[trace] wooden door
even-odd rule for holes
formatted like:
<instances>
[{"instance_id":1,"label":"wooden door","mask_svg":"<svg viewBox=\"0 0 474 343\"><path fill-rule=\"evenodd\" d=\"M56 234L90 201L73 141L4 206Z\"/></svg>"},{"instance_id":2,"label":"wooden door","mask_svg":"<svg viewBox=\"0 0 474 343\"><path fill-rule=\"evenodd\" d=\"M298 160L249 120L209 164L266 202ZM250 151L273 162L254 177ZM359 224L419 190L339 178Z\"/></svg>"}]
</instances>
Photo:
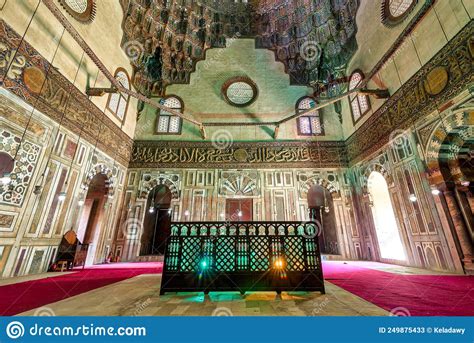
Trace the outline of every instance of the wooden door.
<instances>
[{"instance_id":1,"label":"wooden door","mask_svg":"<svg viewBox=\"0 0 474 343\"><path fill-rule=\"evenodd\" d=\"M226 220L231 221L253 221L253 199L227 199L226 204Z\"/></svg>"}]
</instances>

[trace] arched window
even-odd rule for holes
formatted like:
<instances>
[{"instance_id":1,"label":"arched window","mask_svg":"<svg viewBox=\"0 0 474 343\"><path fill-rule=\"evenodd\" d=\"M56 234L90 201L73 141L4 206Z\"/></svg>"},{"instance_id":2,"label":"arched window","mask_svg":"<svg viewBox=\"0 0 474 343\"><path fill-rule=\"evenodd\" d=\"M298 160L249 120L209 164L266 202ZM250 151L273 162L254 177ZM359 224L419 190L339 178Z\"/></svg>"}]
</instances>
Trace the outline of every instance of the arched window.
<instances>
[{"instance_id":1,"label":"arched window","mask_svg":"<svg viewBox=\"0 0 474 343\"><path fill-rule=\"evenodd\" d=\"M157 119L156 130L156 134L180 134L181 132L182 121L180 117L176 116L165 110L159 110L159 114ZM160 100L160 104L181 113L183 112L183 104L181 99L174 96L169 96L171 97L164 98Z\"/></svg>"},{"instance_id":2,"label":"arched window","mask_svg":"<svg viewBox=\"0 0 474 343\"><path fill-rule=\"evenodd\" d=\"M124 120L127 111L129 99L129 95L118 92L110 94L108 99L107 108L116 116L122 121ZM129 78L127 73L124 69L120 68L115 72L115 77L120 84L126 89L130 89L130 83Z\"/></svg>"},{"instance_id":3,"label":"arched window","mask_svg":"<svg viewBox=\"0 0 474 343\"><path fill-rule=\"evenodd\" d=\"M315 112L308 115L304 115L297 118L298 135L305 135L309 136L316 135L323 135L324 133L321 122L319 111L315 111ZM296 109L297 114L301 113L315 107L316 103L314 99L310 97L304 97L299 100L297 104Z\"/></svg>"},{"instance_id":4,"label":"arched window","mask_svg":"<svg viewBox=\"0 0 474 343\"><path fill-rule=\"evenodd\" d=\"M351 106L353 119L354 123L355 123L364 115L369 111L370 107L368 96L364 95L360 95L354 94L356 95L350 95L349 98ZM350 91L359 87L365 76L359 71L355 71L351 76L349 82L349 91Z\"/></svg>"}]
</instances>

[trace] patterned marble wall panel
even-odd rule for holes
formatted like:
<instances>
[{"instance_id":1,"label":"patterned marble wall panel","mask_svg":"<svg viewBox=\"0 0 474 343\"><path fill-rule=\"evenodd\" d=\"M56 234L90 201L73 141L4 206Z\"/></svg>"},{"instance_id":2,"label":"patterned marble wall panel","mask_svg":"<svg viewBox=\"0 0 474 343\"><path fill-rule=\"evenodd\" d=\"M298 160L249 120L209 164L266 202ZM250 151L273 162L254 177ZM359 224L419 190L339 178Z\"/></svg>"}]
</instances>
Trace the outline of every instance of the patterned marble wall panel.
<instances>
[{"instance_id":1,"label":"patterned marble wall panel","mask_svg":"<svg viewBox=\"0 0 474 343\"><path fill-rule=\"evenodd\" d=\"M42 269L42 266L44 262L45 252L46 249L42 248L34 248L31 254L31 259L29 262L29 266L27 274L35 274L39 273Z\"/></svg>"},{"instance_id":2,"label":"patterned marble wall panel","mask_svg":"<svg viewBox=\"0 0 474 343\"><path fill-rule=\"evenodd\" d=\"M28 140L22 140L21 134L17 134L5 128L0 128L0 151L6 153L12 157L17 156L14 164L14 168L11 174L11 181L10 185L0 185L0 204L18 206L22 206L23 202L38 161L41 151L41 147L38 145Z\"/></svg>"},{"instance_id":3,"label":"patterned marble wall panel","mask_svg":"<svg viewBox=\"0 0 474 343\"><path fill-rule=\"evenodd\" d=\"M307 198L301 199L297 191L299 182L307 182L309 178L297 179L298 174L307 176L317 184L320 184L334 194L335 207L342 213L336 216L337 224L336 230L343 235L350 234L351 226L346 223L343 215L348 209L349 204L340 193L339 179L342 172L335 169L331 170L303 169L277 169L270 171L266 169L200 169L178 170L172 169L129 169L129 181L132 174L137 176L137 180L127 187L125 202L130 204L130 211L126 211L121 222L137 221L140 227L144 219L145 212L135 213L137 206L145 207L147 196L153 187L152 181L156 180L164 184L175 184L177 197L172 199L173 221L221 221L226 220L226 199L251 199L253 204L253 220L271 221L308 220ZM131 244L119 233L115 240L115 249L122 245L124 254L132 250ZM344 251L346 257L355 256L352 251ZM334 181L330 182L321 177L329 177Z\"/></svg>"},{"instance_id":4,"label":"patterned marble wall panel","mask_svg":"<svg viewBox=\"0 0 474 343\"><path fill-rule=\"evenodd\" d=\"M72 206L76 205L75 196L75 189L77 185L78 175L78 171L72 170L70 174L66 191L66 198L62 204L58 219L56 223L53 235L59 236L65 233L68 229L70 228L66 226L67 222L67 212Z\"/></svg>"},{"instance_id":5,"label":"patterned marble wall panel","mask_svg":"<svg viewBox=\"0 0 474 343\"><path fill-rule=\"evenodd\" d=\"M224 171L220 171L219 180L219 196L236 197L249 197L260 196L261 193L260 176L259 172L255 170L248 170L238 171L226 170Z\"/></svg>"},{"instance_id":6,"label":"patterned marble wall panel","mask_svg":"<svg viewBox=\"0 0 474 343\"><path fill-rule=\"evenodd\" d=\"M123 178L125 174L125 167L114 160L115 155L108 156L71 131L55 122L40 112L36 112L27 126L31 112L31 108L14 95L2 90L0 97L1 128L0 133L0 151L8 150L9 154L17 148L23 131L26 127L25 136L17 159L22 168L15 166L12 184L22 186L22 192L16 191L22 197L11 197L12 201L18 199L17 203L5 203L4 186L0 187L1 196L0 209L2 216L2 227L0 231L2 238L15 239L15 254L11 254L5 264L4 276L25 274L38 271L36 267L31 269L27 264L31 261L33 248L49 246L38 272L44 271L54 254L64 230L76 227L81 210L78 200L84 197L87 192L88 183L97 172L108 174L110 181L110 191L119 193L123 186ZM62 202L58 201L58 193L64 190L67 198ZM110 202L120 202L119 196L110 199ZM38 193L33 192L33 186L41 186ZM20 183L20 175L29 182ZM9 215L15 215L13 222ZM106 232L111 228L105 227ZM17 263L20 258L21 264Z\"/></svg>"},{"instance_id":7,"label":"patterned marble wall panel","mask_svg":"<svg viewBox=\"0 0 474 343\"><path fill-rule=\"evenodd\" d=\"M7 262L11 249L12 246L6 245L0 245L0 276L2 276L4 272L5 266Z\"/></svg>"},{"instance_id":8,"label":"patterned marble wall panel","mask_svg":"<svg viewBox=\"0 0 474 343\"><path fill-rule=\"evenodd\" d=\"M0 211L0 232L11 232L14 230L15 222L16 224L18 214L15 212L4 211Z\"/></svg>"},{"instance_id":9,"label":"patterned marble wall panel","mask_svg":"<svg viewBox=\"0 0 474 343\"><path fill-rule=\"evenodd\" d=\"M351 168L355 175L356 187L364 199L368 193L368 180L371 172L378 172L384 176L389 187L394 211L409 263L422 267L434 269L455 270L456 266L455 260L457 256L449 246L450 237L443 224L424 172L424 156L422 151L416 148L417 141L410 128L403 131L397 131L386 145L366 159ZM369 211L357 220L366 223L368 228L373 227L373 220ZM376 238L376 231L370 229L372 237ZM427 251L430 253L431 264L427 259ZM434 242L438 242L435 250ZM415 196L415 201L409 200ZM377 244L374 251L378 250ZM416 138L420 137L418 132Z\"/></svg>"}]
</instances>

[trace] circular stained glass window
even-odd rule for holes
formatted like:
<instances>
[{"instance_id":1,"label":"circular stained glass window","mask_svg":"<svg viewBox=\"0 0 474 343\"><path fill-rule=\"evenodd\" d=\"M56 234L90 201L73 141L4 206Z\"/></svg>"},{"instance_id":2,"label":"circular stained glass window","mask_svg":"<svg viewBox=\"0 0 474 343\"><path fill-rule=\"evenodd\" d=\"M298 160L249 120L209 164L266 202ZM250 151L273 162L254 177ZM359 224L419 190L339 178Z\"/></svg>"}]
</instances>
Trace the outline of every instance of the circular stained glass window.
<instances>
[{"instance_id":1,"label":"circular stained glass window","mask_svg":"<svg viewBox=\"0 0 474 343\"><path fill-rule=\"evenodd\" d=\"M409 14L416 4L417 0L382 0L382 21L384 24L389 26L394 25L402 21Z\"/></svg>"},{"instance_id":2,"label":"circular stained glass window","mask_svg":"<svg viewBox=\"0 0 474 343\"><path fill-rule=\"evenodd\" d=\"M72 16L76 19L83 22L87 22L93 20L95 13L95 0L59 0L64 9Z\"/></svg>"},{"instance_id":3,"label":"circular stained glass window","mask_svg":"<svg viewBox=\"0 0 474 343\"><path fill-rule=\"evenodd\" d=\"M224 97L228 103L234 106L241 107L247 106L254 102L257 96L258 92L257 88L254 82L248 78L244 77L239 77L227 81L224 85L222 90Z\"/></svg>"},{"instance_id":4,"label":"circular stained glass window","mask_svg":"<svg viewBox=\"0 0 474 343\"><path fill-rule=\"evenodd\" d=\"M65 2L71 9L80 14L84 13L87 9L88 3L87 5L87 0L65 0Z\"/></svg>"}]
</instances>

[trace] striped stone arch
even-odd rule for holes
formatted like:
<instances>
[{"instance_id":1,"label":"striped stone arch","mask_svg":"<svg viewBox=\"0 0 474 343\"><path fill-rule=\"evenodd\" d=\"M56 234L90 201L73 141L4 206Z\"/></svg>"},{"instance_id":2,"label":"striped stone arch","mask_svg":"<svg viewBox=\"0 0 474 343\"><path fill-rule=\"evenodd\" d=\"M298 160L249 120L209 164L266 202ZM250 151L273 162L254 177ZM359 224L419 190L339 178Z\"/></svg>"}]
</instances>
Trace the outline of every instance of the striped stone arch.
<instances>
[{"instance_id":1,"label":"striped stone arch","mask_svg":"<svg viewBox=\"0 0 474 343\"><path fill-rule=\"evenodd\" d=\"M316 176L308 178L306 181L301 183L300 190L300 197L301 199L305 199L307 198L307 194L309 190L312 186L317 185L321 186L329 191L333 199L335 198L339 198L340 196L339 192L335 184L329 181Z\"/></svg>"},{"instance_id":2,"label":"striped stone arch","mask_svg":"<svg viewBox=\"0 0 474 343\"><path fill-rule=\"evenodd\" d=\"M387 169L382 165L378 163L372 163L366 167L363 176L363 182L362 187L364 194L368 194L368 184L369 176L370 176L372 172L377 172L381 174L385 179L389 187L393 185L393 179L391 175Z\"/></svg>"},{"instance_id":3,"label":"striped stone arch","mask_svg":"<svg viewBox=\"0 0 474 343\"><path fill-rule=\"evenodd\" d=\"M84 189L88 188L92 180L97 174L101 174L106 175L109 181L108 188L108 192L109 194L113 194L113 180L114 176L113 174L113 170L103 163L98 163L92 167L86 175L86 178L84 183L82 187Z\"/></svg>"},{"instance_id":4,"label":"striped stone arch","mask_svg":"<svg viewBox=\"0 0 474 343\"><path fill-rule=\"evenodd\" d=\"M172 195L172 200L179 200L179 177L175 180L172 178L178 176L176 175L161 174L156 176L152 176L150 180L143 182L142 188L140 194L140 198L147 198L148 194L158 185L164 185L168 187Z\"/></svg>"},{"instance_id":5,"label":"striped stone arch","mask_svg":"<svg viewBox=\"0 0 474 343\"><path fill-rule=\"evenodd\" d=\"M452 175L458 175L457 159L464 142L472 138L474 123L474 107L457 110L453 112L439 122L433 130L426 146L426 162L428 170L428 174L430 183L435 185L443 183L444 179L441 170L441 163L445 163L452 171Z\"/></svg>"}]
</instances>

